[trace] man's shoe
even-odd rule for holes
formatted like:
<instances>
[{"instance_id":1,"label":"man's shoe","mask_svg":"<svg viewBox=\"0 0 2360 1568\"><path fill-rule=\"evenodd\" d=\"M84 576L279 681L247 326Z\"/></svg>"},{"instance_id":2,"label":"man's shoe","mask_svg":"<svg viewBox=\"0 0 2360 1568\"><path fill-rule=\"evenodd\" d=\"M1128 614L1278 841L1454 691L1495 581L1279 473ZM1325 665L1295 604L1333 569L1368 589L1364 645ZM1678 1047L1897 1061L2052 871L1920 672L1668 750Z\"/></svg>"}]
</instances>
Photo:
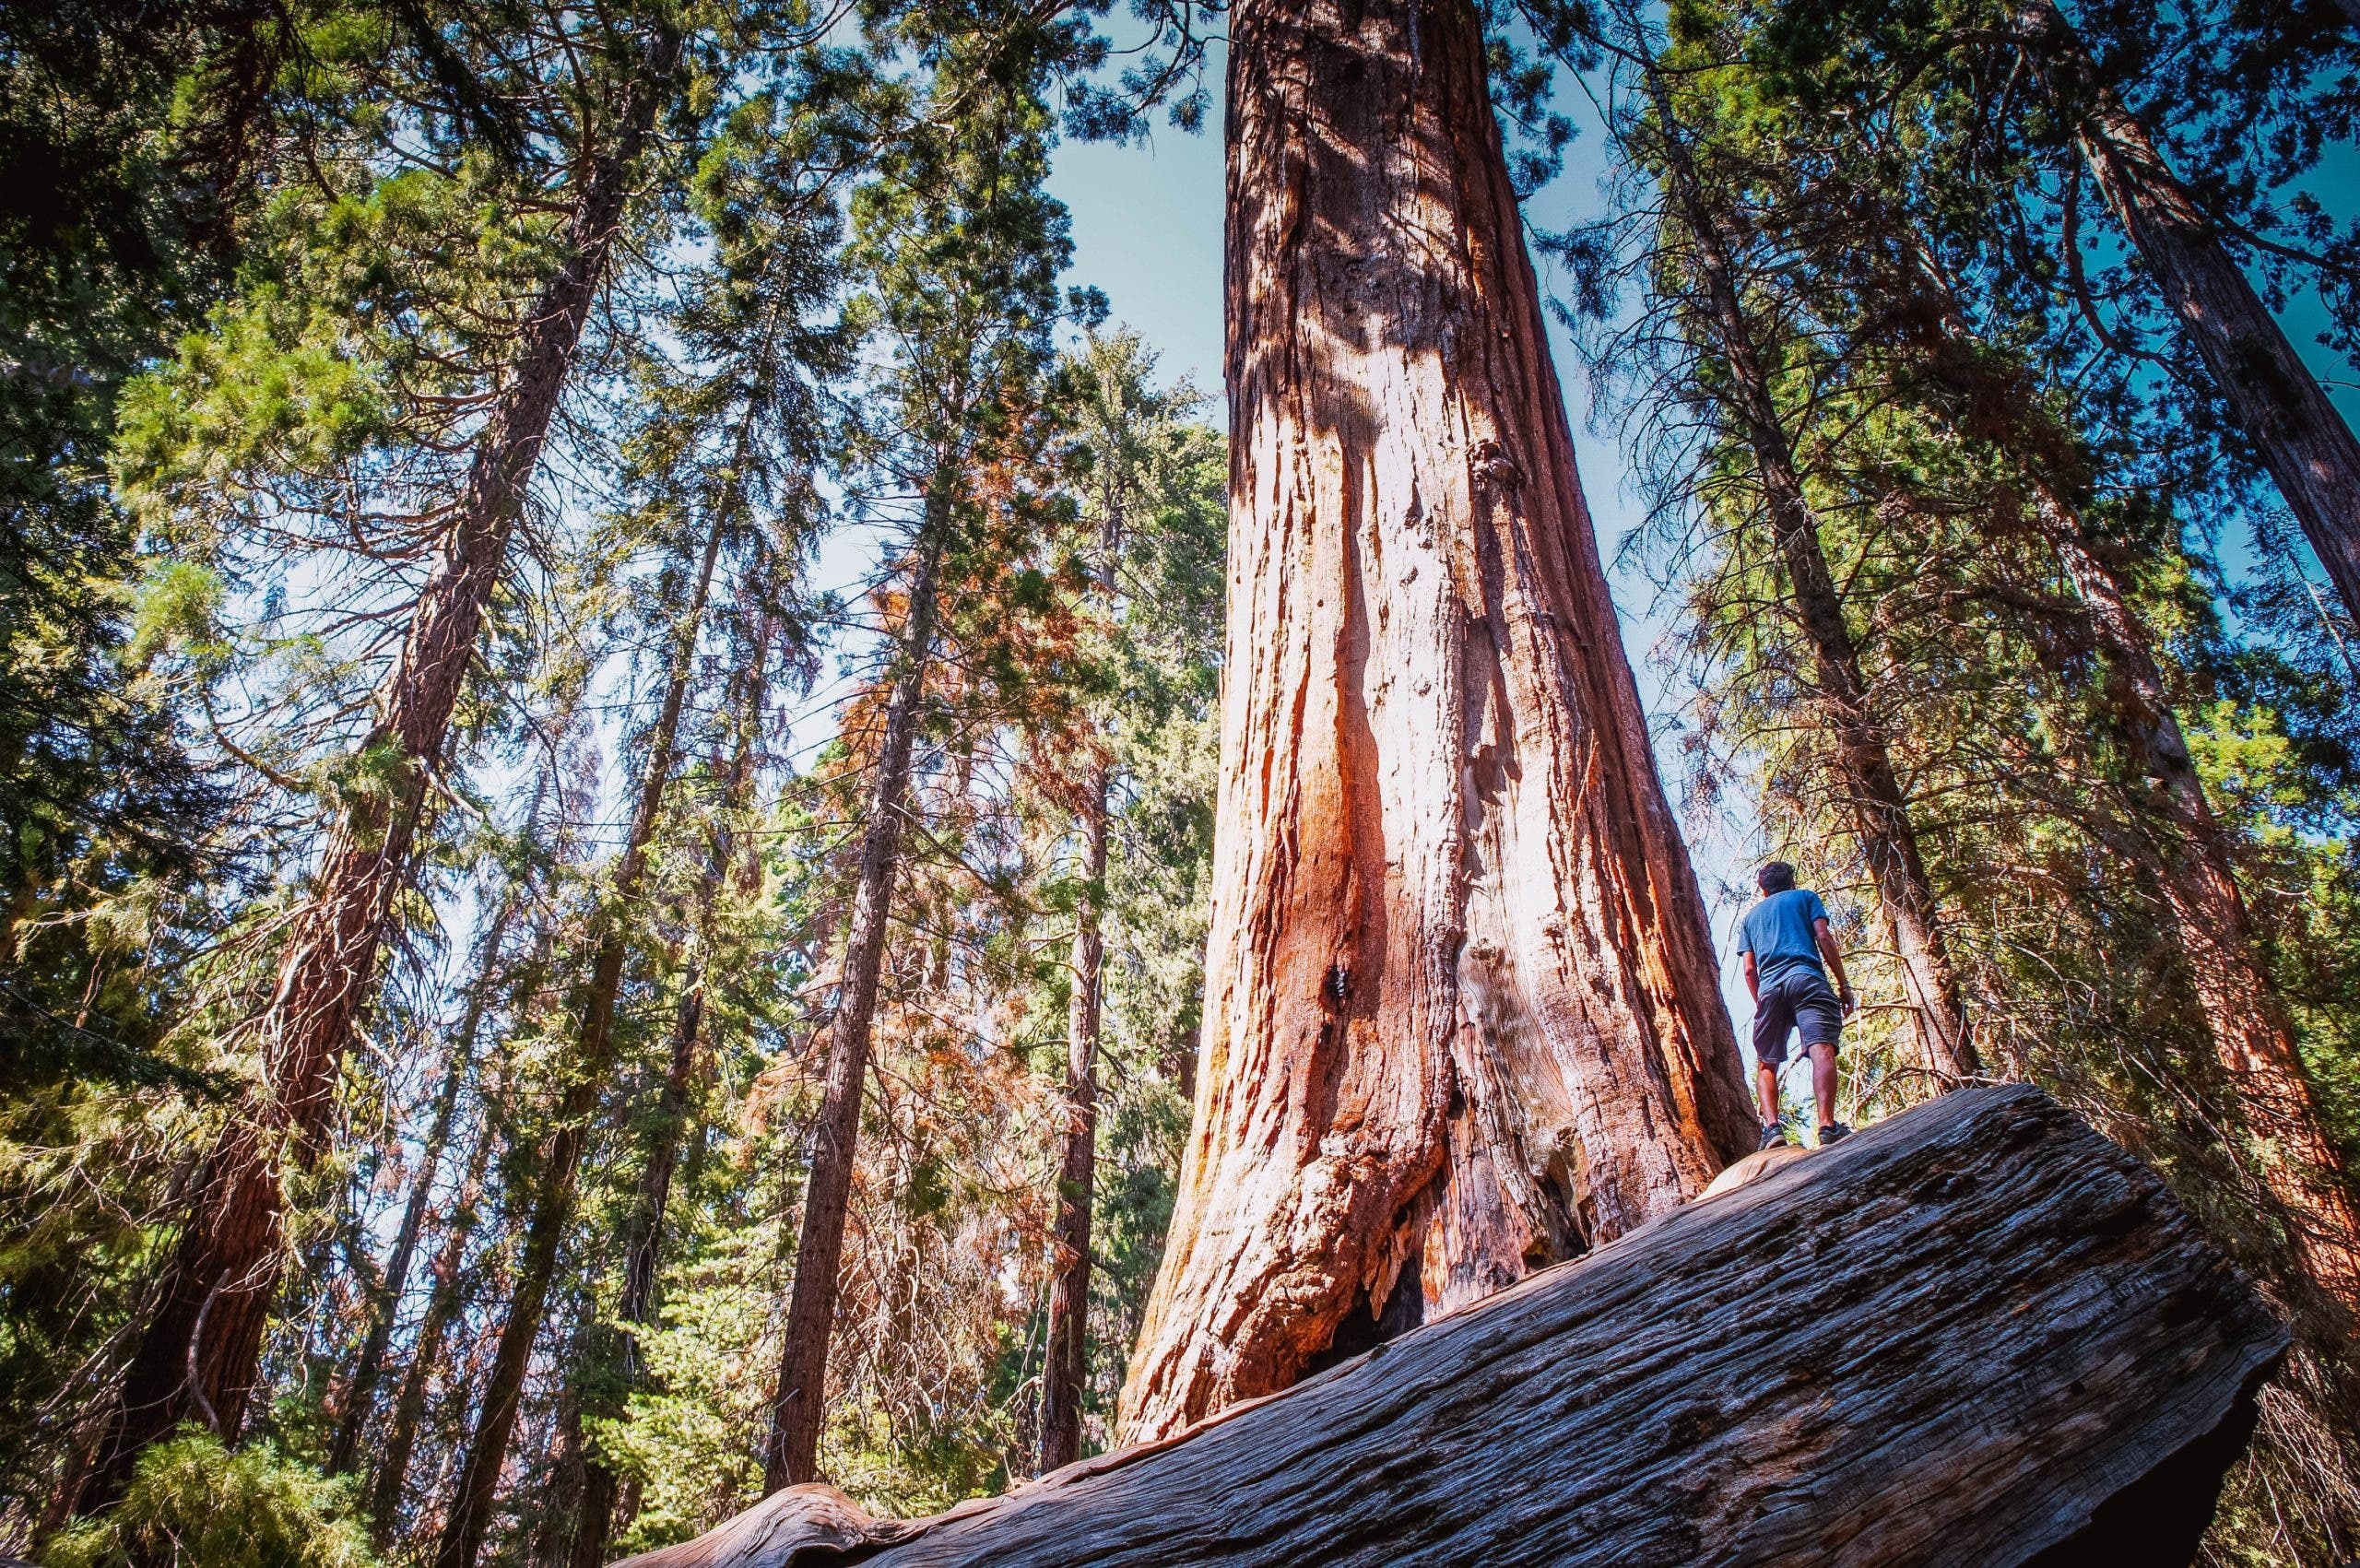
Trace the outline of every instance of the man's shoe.
<instances>
[{"instance_id":1,"label":"man's shoe","mask_svg":"<svg viewBox=\"0 0 2360 1568\"><path fill-rule=\"evenodd\" d=\"M1823 1149L1849 1136L1852 1130L1849 1126L1839 1123L1823 1126L1818 1128L1817 1145Z\"/></svg>"},{"instance_id":2,"label":"man's shoe","mask_svg":"<svg viewBox=\"0 0 2360 1568\"><path fill-rule=\"evenodd\" d=\"M1759 1149L1765 1151L1770 1149L1788 1146L1788 1141L1782 1123L1766 1124L1763 1128Z\"/></svg>"}]
</instances>

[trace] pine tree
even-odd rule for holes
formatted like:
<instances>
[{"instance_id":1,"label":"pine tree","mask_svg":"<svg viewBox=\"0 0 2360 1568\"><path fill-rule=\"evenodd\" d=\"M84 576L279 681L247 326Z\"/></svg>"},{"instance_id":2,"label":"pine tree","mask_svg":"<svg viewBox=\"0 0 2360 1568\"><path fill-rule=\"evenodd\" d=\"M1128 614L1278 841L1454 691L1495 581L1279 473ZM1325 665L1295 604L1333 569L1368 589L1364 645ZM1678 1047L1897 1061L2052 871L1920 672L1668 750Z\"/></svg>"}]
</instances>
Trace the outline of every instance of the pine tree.
<instances>
[{"instance_id":1,"label":"pine tree","mask_svg":"<svg viewBox=\"0 0 2360 1568\"><path fill-rule=\"evenodd\" d=\"M879 42L915 49L929 59L928 106L855 199L852 255L892 366L876 398L875 444L866 463L882 484L914 495L916 516L898 557L876 729L859 747L870 761L836 995L826 1023L828 1075L812 1137L785 1336L764 1460L766 1490L814 1479L825 1411L828 1346L834 1324L846 1210L916 748L940 647L962 608L942 597L1003 542L988 524L996 500L978 481L992 464L1040 437L1030 413L1060 306L1053 284L1067 253L1062 208L1042 193L1049 121L1041 99L1042 40L968 24L950 33L928 33L934 18L915 14Z\"/></svg>"}]
</instances>

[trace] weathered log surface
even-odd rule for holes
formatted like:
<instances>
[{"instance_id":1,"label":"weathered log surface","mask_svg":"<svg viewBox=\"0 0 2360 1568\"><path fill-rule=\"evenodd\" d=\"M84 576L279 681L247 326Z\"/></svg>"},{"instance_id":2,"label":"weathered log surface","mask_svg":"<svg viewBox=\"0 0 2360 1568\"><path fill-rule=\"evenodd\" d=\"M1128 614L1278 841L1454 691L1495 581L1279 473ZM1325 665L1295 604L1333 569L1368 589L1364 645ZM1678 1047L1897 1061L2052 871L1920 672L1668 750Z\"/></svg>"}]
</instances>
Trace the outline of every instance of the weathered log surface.
<instances>
[{"instance_id":1,"label":"weathered log surface","mask_svg":"<svg viewBox=\"0 0 2360 1568\"><path fill-rule=\"evenodd\" d=\"M947 1565L1445 1564L1941 1564L2186 1563L2252 1423L2254 1391L2286 1343L2269 1309L2146 1170L2034 1089L1965 1091L1870 1128L1828 1151L1766 1161L1758 1176L1281 1394L1238 1407L1177 1438L1081 1462L1011 1493L922 1522L871 1521L826 1488L794 1488L698 1540L630 1560L632 1568L805 1568L859 1561L888 1568Z\"/></svg>"}]
</instances>

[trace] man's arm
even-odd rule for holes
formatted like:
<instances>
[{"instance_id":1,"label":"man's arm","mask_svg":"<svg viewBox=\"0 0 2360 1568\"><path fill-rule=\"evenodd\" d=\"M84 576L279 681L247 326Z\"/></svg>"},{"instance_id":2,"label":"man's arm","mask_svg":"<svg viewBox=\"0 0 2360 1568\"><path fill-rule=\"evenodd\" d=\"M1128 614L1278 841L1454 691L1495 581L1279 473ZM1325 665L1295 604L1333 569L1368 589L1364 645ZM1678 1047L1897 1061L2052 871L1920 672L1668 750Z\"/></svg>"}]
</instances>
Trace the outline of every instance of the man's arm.
<instances>
[{"instance_id":1,"label":"man's arm","mask_svg":"<svg viewBox=\"0 0 2360 1568\"><path fill-rule=\"evenodd\" d=\"M1857 1011L1858 1003L1845 970L1840 949L1834 937L1829 920L1822 916L1814 920L1813 926L1817 945L1836 984L1838 998L1845 1015L1848 1017Z\"/></svg>"},{"instance_id":2,"label":"man's arm","mask_svg":"<svg viewBox=\"0 0 2360 1568\"><path fill-rule=\"evenodd\" d=\"M1758 1008L1760 1002L1758 971L1755 955L1749 949L1741 952L1743 976L1750 994Z\"/></svg>"}]
</instances>

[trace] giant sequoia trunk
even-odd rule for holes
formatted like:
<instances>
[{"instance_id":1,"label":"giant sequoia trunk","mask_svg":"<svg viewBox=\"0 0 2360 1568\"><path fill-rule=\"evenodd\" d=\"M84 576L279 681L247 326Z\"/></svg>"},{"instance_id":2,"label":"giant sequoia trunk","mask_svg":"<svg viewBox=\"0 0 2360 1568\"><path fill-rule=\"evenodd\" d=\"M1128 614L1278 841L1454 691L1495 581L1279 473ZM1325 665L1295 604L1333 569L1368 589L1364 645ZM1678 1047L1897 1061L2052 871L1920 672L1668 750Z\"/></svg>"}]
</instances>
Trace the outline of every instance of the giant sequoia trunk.
<instances>
[{"instance_id":1,"label":"giant sequoia trunk","mask_svg":"<svg viewBox=\"0 0 2360 1568\"><path fill-rule=\"evenodd\" d=\"M564 1233L572 1215L579 1170L596 1109L612 1077L614 1018L629 949L629 910L638 893L677 757L679 723L694 671L695 653L727 519L718 509L710 520L689 604L675 630L667 661L666 692L651 732L634 809L603 909L582 1020L553 1133L537 1169L537 1180L515 1271L515 1281L460 1481L438 1546L435 1568L474 1568L518 1410L525 1377L540 1328Z\"/></svg>"},{"instance_id":2,"label":"giant sequoia trunk","mask_svg":"<svg viewBox=\"0 0 2360 1568\"><path fill-rule=\"evenodd\" d=\"M2028 0L2016 16L2030 59L2075 137L2092 178L2116 215L2333 581L2348 611L2360 615L2360 443L2286 337L2189 190L2173 172L2162 151L2119 99L2068 21L2049 0Z\"/></svg>"},{"instance_id":3,"label":"giant sequoia trunk","mask_svg":"<svg viewBox=\"0 0 2360 1568\"><path fill-rule=\"evenodd\" d=\"M629 1561L631 1568L1440 1568L1444 1565L1847 1568L2182 1568L2255 1420L2255 1393L2286 1343L2265 1304L2146 1170L2031 1088L1968 1090L1890 1119L1830 1151L1757 1156L1767 1174L1391 1343L1360 1362L1164 1442L1083 1462L1006 1496L914 1522L871 1520L824 1487L786 1491L698 1539Z\"/></svg>"},{"instance_id":4,"label":"giant sequoia trunk","mask_svg":"<svg viewBox=\"0 0 2360 1568\"><path fill-rule=\"evenodd\" d=\"M1487 1294L1678 1206L1754 1136L1698 890L1664 797L1599 560L1485 81L1481 25L1468 0L1246 0L1235 8L1229 81L1228 377L1232 398L1231 571L1219 831L1196 1110L1173 1227L1122 1399L1124 1434L1150 1438L1294 1380L1315 1357Z\"/></svg>"},{"instance_id":5,"label":"giant sequoia trunk","mask_svg":"<svg viewBox=\"0 0 2360 1568\"><path fill-rule=\"evenodd\" d=\"M1835 772L1901 964L1924 1065L1954 1081L1980 1069L1956 977L1938 920L1938 902L1919 846L1909 807L1864 678L1860 660L1822 542L1819 522L1805 494L1790 439L1773 395L1751 314L1740 296L1720 216L1702 186L1662 77L1650 62L1646 70L1667 183L1693 247L1691 263L1705 293L1707 327L1726 372L1760 480L1776 547L1788 573L1796 618L1811 648L1821 701L1835 744Z\"/></svg>"},{"instance_id":6,"label":"giant sequoia trunk","mask_svg":"<svg viewBox=\"0 0 2360 1568\"><path fill-rule=\"evenodd\" d=\"M872 1028L891 919L915 737L935 649L938 582L956 476L945 458L932 478L908 587L906 614L894 654L891 690L870 784L838 998L828 1026L829 1055L821 1105L813 1131L784 1347L765 1451L765 1492L814 1479L825 1407L826 1363L840 1286L839 1273Z\"/></svg>"},{"instance_id":7,"label":"giant sequoia trunk","mask_svg":"<svg viewBox=\"0 0 2360 1568\"><path fill-rule=\"evenodd\" d=\"M678 58L679 37L667 31L653 41L621 95L608 141L584 148L584 170L562 240L562 264L525 318L520 356L478 442L466 483L414 610L403 649L380 695L382 713L361 748L398 759L403 784L388 794L353 793L331 832L309 898L293 922L272 994L256 1022L266 1081L233 1114L206 1162L156 1311L144 1327L125 1380L92 1503L111 1500L126 1481L139 1452L188 1419L231 1436L242 1423L280 1267L281 1159L288 1149L309 1169L330 1129L341 1055L375 981L377 954L392 902L406 879L431 772L438 766L489 603L504 572L509 543L596 296L606 278L631 176Z\"/></svg>"}]
</instances>

